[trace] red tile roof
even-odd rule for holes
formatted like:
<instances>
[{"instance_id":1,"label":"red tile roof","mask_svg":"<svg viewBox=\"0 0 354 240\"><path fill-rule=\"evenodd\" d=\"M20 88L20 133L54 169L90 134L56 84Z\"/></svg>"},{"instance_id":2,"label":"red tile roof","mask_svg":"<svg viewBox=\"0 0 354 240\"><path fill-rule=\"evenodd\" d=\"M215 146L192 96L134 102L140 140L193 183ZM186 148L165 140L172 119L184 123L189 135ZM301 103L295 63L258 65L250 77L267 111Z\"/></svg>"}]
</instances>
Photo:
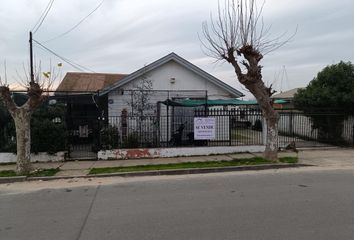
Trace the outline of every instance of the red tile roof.
<instances>
[{"instance_id":1,"label":"red tile roof","mask_svg":"<svg viewBox=\"0 0 354 240\"><path fill-rule=\"evenodd\" d=\"M122 74L100 73L88 73L72 72L68 72L63 79L59 85L56 91L93 91L97 91L109 86L118 81L124 78L128 74Z\"/></svg>"}]
</instances>

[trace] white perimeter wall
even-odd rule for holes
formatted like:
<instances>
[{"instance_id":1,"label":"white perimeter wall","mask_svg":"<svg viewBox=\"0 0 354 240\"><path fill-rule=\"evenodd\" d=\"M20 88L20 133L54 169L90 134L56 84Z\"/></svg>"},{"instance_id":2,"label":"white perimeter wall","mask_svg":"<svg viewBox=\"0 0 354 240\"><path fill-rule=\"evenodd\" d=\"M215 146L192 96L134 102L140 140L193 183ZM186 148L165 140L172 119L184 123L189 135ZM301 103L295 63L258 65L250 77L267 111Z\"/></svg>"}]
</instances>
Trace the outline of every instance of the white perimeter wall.
<instances>
[{"instance_id":1,"label":"white perimeter wall","mask_svg":"<svg viewBox=\"0 0 354 240\"><path fill-rule=\"evenodd\" d=\"M279 126L279 132L287 133L288 134L292 134L304 137L308 137L314 139L318 139L318 129L313 129L312 124L311 118L303 115L297 114L292 115L288 114L282 115L280 112ZM353 143L354 120L354 116L350 116L345 120L343 122L343 127L342 136L345 141L350 144ZM291 132L291 128L292 130L294 132Z\"/></svg>"},{"instance_id":2,"label":"white perimeter wall","mask_svg":"<svg viewBox=\"0 0 354 240\"><path fill-rule=\"evenodd\" d=\"M317 139L318 131L317 129L313 129L312 126L313 124L310 117L298 114L290 115L289 113L283 114L280 113L280 120L279 118L278 128L280 133L293 134L299 136Z\"/></svg>"},{"instance_id":3,"label":"white perimeter wall","mask_svg":"<svg viewBox=\"0 0 354 240\"><path fill-rule=\"evenodd\" d=\"M249 146L245 146L207 147L202 147L168 148L159 148L123 149L107 150L98 152L98 159L101 160L117 159L142 158L151 158L166 157L189 156L195 156L215 154L242 153L240 152L262 152L265 150L265 146L259 145L253 145Z\"/></svg>"},{"instance_id":4,"label":"white perimeter wall","mask_svg":"<svg viewBox=\"0 0 354 240\"><path fill-rule=\"evenodd\" d=\"M353 116L349 116L343 123L343 131L342 136L345 141L349 143L353 143L354 127L354 118Z\"/></svg>"},{"instance_id":5,"label":"white perimeter wall","mask_svg":"<svg viewBox=\"0 0 354 240\"><path fill-rule=\"evenodd\" d=\"M53 155L46 153L31 154L31 162L55 162L64 161L65 159L65 152L59 152ZM16 154L12 153L0 153L0 163L15 163L17 159L17 158Z\"/></svg>"}]
</instances>

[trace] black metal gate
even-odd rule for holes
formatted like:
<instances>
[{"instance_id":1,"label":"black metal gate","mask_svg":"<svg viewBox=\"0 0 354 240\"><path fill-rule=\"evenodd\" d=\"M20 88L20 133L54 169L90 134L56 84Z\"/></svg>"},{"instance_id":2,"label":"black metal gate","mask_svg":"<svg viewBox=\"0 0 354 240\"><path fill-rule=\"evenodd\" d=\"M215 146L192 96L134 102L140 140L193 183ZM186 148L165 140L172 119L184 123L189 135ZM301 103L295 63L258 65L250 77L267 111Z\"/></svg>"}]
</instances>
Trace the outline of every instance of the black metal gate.
<instances>
[{"instance_id":1,"label":"black metal gate","mask_svg":"<svg viewBox=\"0 0 354 240\"><path fill-rule=\"evenodd\" d=\"M100 120L95 116L88 116L82 117L76 116L74 117L72 116L67 119L68 135L68 155L70 159L97 159L97 152L99 149L99 138Z\"/></svg>"}]
</instances>

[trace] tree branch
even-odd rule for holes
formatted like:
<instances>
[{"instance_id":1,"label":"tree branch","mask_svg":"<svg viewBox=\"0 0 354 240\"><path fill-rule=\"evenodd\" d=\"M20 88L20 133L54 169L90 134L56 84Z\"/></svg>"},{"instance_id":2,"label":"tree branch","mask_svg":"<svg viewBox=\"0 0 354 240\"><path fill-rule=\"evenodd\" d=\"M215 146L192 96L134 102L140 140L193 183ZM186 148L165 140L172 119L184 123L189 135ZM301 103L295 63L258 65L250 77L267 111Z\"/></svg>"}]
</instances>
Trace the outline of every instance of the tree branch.
<instances>
[{"instance_id":1,"label":"tree branch","mask_svg":"<svg viewBox=\"0 0 354 240\"><path fill-rule=\"evenodd\" d=\"M6 86L0 86L0 98L3 100L4 104L11 114L14 114L17 109L17 107L11 95L9 88Z\"/></svg>"}]
</instances>

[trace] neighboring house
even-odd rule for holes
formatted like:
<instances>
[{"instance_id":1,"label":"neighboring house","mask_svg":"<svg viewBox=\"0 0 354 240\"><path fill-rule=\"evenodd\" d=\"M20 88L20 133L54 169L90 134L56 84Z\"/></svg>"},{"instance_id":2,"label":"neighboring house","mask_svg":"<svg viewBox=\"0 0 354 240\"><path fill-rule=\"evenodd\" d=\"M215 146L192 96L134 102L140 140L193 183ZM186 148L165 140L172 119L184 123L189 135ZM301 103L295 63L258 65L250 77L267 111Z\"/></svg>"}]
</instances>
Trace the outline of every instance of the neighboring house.
<instances>
[{"instance_id":1,"label":"neighboring house","mask_svg":"<svg viewBox=\"0 0 354 240\"><path fill-rule=\"evenodd\" d=\"M103 116L107 115L107 102L105 98L98 98L98 91L110 85L126 76L123 74L97 73L88 73L68 72L58 87L53 97L56 101L64 103L67 107L66 122L69 134L69 156L72 158L95 158L97 154L91 154L91 151L95 150L94 147L99 137L100 120L104 118Z\"/></svg>"},{"instance_id":2,"label":"neighboring house","mask_svg":"<svg viewBox=\"0 0 354 240\"><path fill-rule=\"evenodd\" d=\"M86 73L72 72L68 72L62 81L59 85L56 91L58 92L62 91L63 92L69 91L74 92L89 92L98 91L111 85L118 81L127 76L127 74L123 74L101 73Z\"/></svg>"},{"instance_id":3,"label":"neighboring house","mask_svg":"<svg viewBox=\"0 0 354 240\"><path fill-rule=\"evenodd\" d=\"M109 86L120 80L128 75L125 74L97 73L90 73L68 72L63 79L56 90L55 94L56 98L65 101L68 107L68 111L69 115L85 117L83 116L95 116L102 113L97 110L99 104L101 109L107 113L107 102L104 101L104 99L98 99L97 95L100 90Z\"/></svg>"},{"instance_id":4,"label":"neighboring house","mask_svg":"<svg viewBox=\"0 0 354 240\"><path fill-rule=\"evenodd\" d=\"M294 108L294 104L293 102L294 96L300 88L296 88L283 92L274 95L270 98L273 100L274 104L273 103L274 108L279 109L292 109Z\"/></svg>"}]
</instances>

